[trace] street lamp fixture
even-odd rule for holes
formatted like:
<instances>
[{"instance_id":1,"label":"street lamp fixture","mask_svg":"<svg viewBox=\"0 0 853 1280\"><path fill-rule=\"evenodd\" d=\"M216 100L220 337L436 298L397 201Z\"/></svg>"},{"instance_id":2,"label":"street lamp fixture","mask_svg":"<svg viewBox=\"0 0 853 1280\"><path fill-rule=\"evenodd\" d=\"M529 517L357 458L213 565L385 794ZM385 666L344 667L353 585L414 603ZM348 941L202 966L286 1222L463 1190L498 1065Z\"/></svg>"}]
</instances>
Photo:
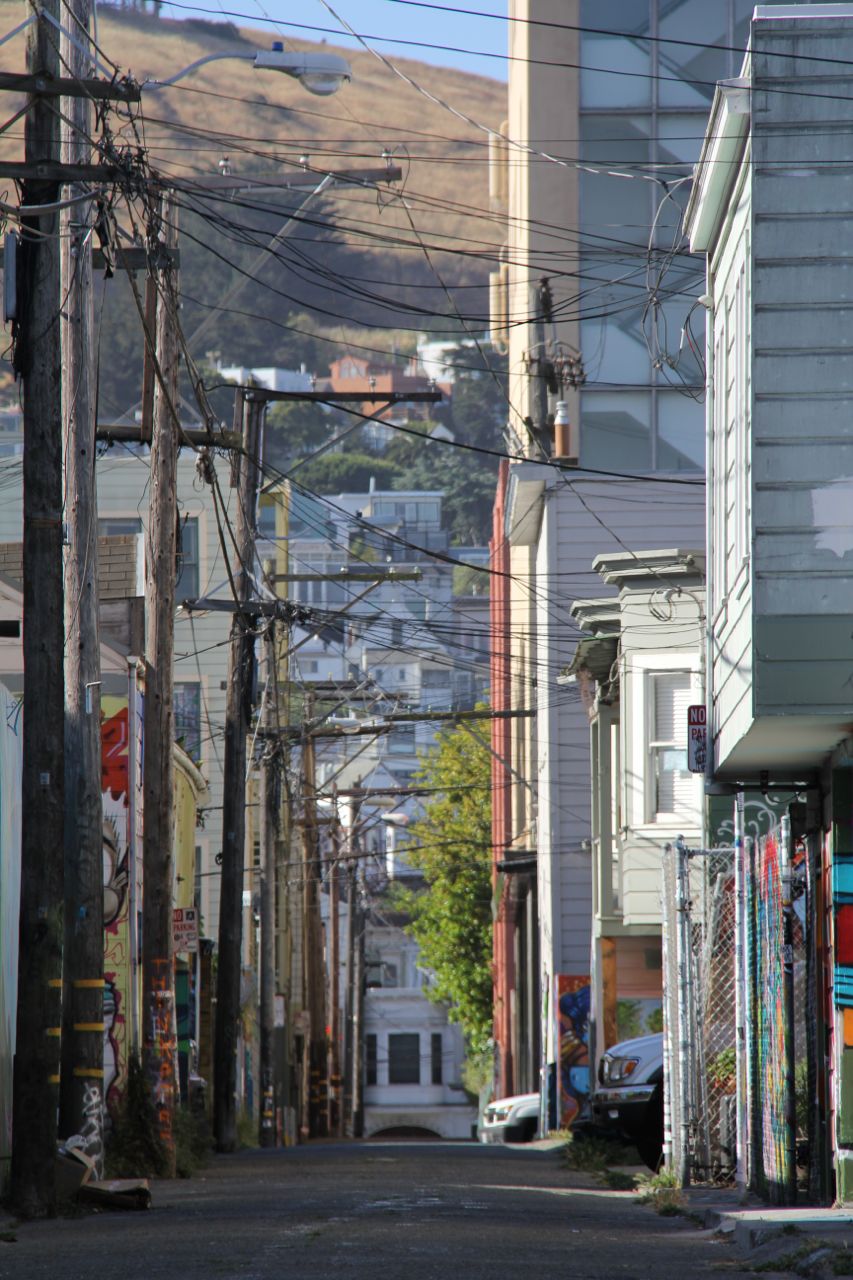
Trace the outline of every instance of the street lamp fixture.
<instances>
[{"instance_id":1,"label":"street lamp fixture","mask_svg":"<svg viewBox=\"0 0 853 1280\"><path fill-rule=\"evenodd\" d=\"M339 55L306 51L285 51L282 43L276 41L270 50L260 50L245 53L229 52L211 54L197 60L168 79L144 81L143 88L150 90L168 87L210 62L227 59L250 60L255 69L278 71L297 79L307 91L319 96L330 96L352 79L352 71L347 61Z\"/></svg>"}]
</instances>

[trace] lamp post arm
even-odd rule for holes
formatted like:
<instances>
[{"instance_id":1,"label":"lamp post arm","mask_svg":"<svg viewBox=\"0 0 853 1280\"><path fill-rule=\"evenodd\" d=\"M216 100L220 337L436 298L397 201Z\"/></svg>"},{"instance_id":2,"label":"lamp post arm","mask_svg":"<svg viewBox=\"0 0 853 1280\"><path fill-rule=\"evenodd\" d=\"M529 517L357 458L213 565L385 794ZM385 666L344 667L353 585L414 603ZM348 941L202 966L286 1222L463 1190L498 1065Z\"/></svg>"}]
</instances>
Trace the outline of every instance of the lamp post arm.
<instances>
[{"instance_id":1,"label":"lamp post arm","mask_svg":"<svg viewBox=\"0 0 853 1280\"><path fill-rule=\"evenodd\" d=\"M142 87L149 90L155 90L170 86L182 79L204 65L214 61L232 59L254 61L256 56L254 52L240 53L231 51L209 54L195 61L168 79L162 80L144 80Z\"/></svg>"}]
</instances>

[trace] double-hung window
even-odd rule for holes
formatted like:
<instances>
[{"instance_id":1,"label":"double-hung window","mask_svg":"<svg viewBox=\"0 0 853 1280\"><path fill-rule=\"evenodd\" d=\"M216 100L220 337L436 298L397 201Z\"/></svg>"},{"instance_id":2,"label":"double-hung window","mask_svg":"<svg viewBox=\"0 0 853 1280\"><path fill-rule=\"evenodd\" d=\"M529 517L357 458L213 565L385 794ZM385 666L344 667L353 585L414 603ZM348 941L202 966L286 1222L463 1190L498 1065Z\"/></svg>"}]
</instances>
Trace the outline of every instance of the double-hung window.
<instances>
[{"instance_id":1,"label":"double-hung window","mask_svg":"<svg viewBox=\"0 0 853 1280\"><path fill-rule=\"evenodd\" d=\"M689 671L654 671L648 673L648 688L649 762L647 796L649 821L665 820L694 812L696 804L694 777L687 769L687 709L696 698Z\"/></svg>"}]
</instances>

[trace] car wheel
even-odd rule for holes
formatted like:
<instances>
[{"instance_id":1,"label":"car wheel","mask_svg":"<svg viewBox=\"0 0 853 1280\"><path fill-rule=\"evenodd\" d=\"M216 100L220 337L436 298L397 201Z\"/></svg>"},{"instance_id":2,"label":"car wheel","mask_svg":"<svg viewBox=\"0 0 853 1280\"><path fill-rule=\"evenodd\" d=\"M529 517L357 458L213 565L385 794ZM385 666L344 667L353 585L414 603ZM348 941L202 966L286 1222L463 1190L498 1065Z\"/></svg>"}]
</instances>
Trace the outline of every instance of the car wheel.
<instances>
[{"instance_id":1,"label":"car wheel","mask_svg":"<svg viewBox=\"0 0 853 1280\"><path fill-rule=\"evenodd\" d=\"M538 1127L536 1119L531 1117L522 1122L519 1127L521 1131L521 1136L519 1140L523 1142L531 1142L535 1139Z\"/></svg>"},{"instance_id":2,"label":"car wheel","mask_svg":"<svg viewBox=\"0 0 853 1280\"><path fill-rule=\"evenodd\" d=\"M641 1159L655 1173L658 1169L662 1158L663 1142L663 1101L659 1092L650 1101L642 1131L634 1137L634 1141Z\"/></svg>"}]
</instances>

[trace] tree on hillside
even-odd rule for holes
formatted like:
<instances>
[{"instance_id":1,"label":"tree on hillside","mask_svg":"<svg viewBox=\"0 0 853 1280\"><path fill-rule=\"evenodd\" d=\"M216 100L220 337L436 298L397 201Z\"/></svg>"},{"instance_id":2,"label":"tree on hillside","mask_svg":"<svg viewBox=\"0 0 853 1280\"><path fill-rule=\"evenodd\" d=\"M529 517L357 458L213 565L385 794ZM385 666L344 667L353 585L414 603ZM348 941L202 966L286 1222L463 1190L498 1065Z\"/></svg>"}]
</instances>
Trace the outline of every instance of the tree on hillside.
<instances>
[{"instance_id":1,"label":"tree on hillside","mask_svg":"<svg viewBox=\"0 0 853 1280\"><path fill-rule=\"evenodd\" d=\"M499 450L503 449L503 429L508 416L506 357L487 342L481 342L478 347L458 346L447 352L447 364L454 367L455 377L452 400L446 420L458 439L472 445Z\"/></svg>"},{"instance_id":2,"label":"tree on hillside","mask_svg":"<svg viewBox=\"0 0 853 1280\"><path fill-rule=\"evenodd\" d=\"M424 888L399 893L395 903L412 917L407 929L419 943L424 964L434 974L434 983L426 989L431 1000L449 1003L451 1018L463 1026L470 1053L482 1053L492 1032L491 808L490 803L491 760L488 749L461 727L444 732L425 757L415 779L426 787L439 789L424 805L424 814L410 828L411 841L404 852L407 862L424 873Z\"/></svg>"},{"instance_id":3,"label":"tree on hillside","mask_svg":"<svg viewBox=\"0 0 853 1280\"><path fill-rule=\"evenodd\" d=\"M308 456L348 425L339 414L329 411L319 404L306 401L273 402L268 410L265 429L264 449L266 460L278 468L284 468L298 458Z\"/></svg>"},{"instance_id":4,"label":"tree on hillside","mask_svg":"<svg viewBox=\"0 0 853 1280\"><path fill-rule=\"evenodd\" d=\"M326 495L346 492L367 493L371 478L375 479L377 488L390 488L397 473L396 467L382 459L368 454L342 452L325 454L301 466L295 477L303 488L312 492Z\"/></svg>"}]
</instances>

